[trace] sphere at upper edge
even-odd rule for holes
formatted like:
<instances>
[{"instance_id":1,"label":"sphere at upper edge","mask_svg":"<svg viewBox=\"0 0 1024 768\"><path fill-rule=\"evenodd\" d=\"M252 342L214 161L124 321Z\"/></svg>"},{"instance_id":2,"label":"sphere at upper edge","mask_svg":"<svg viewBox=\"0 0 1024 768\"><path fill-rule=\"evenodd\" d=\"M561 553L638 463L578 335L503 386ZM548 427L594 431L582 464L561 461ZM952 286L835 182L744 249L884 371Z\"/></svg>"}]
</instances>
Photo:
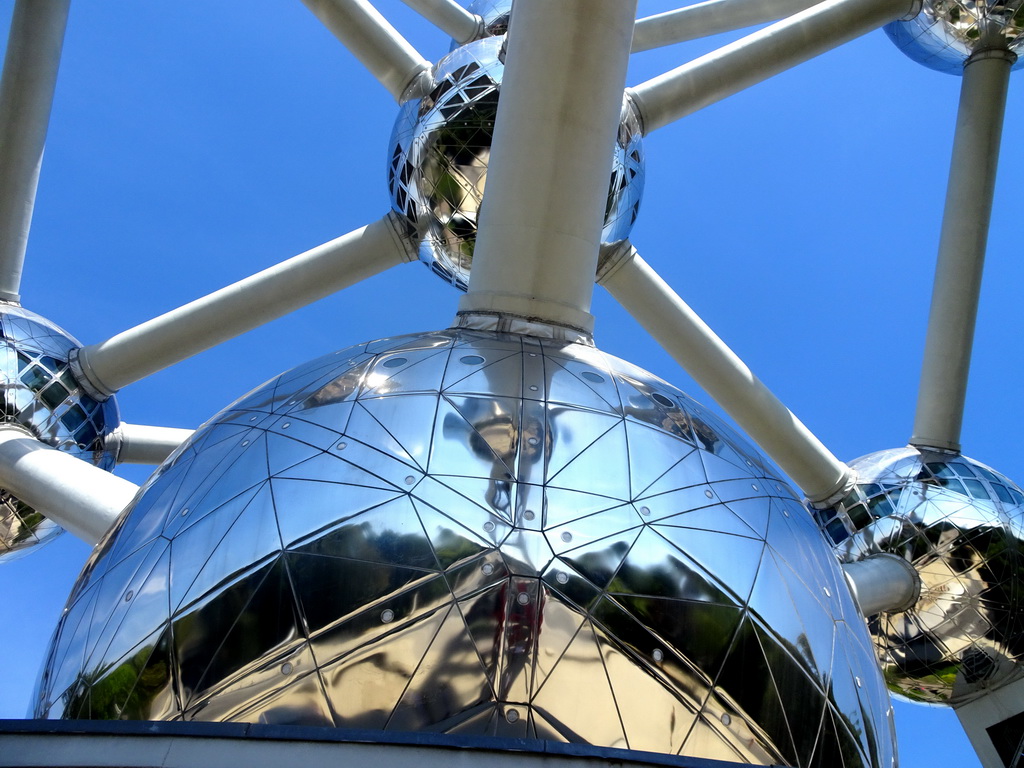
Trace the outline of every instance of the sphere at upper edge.
<instances>
[{"instance_id":1,"label":"sphere at upper edge","mask_svg":"<svg viewBox=\"0 0 1024 768\"><path fill-rule=\"evenodd\" d=\"M13 303L0 303L0 387L3 399L2 423L20 425L42 442L107 470L113 469L116 457L105 441L120 421L116 402L112 397L102 404L85 393L74 379L68 365L69 352L81 345L64 330L39 315ZM61 534L63 529L6 491L0 488L0 564L18 557Z\"/></svg>"},{"instance_id":2,"label":"sphere at upper edge","mask_svg":"<svg viewBox=\"0 0 1024 768\"><path fill-rule=\"evenodd\" d=\"M410 231L420 238L419 257L433 272L462 290L467 289L475 244L478 213L484 198L487 169L504 65L499 57L505 37L493 35L457 48L434 65L432 89L423 97L405 102L400 109L389 144L388 185L394 210L402 215ZM645 177L640 120L632 108L625 105L617 135L601 240L610 244L627 238L638 215Z\"/></svg>"},{"instance_id":3,"label":"sphere at upper edge","mask_svg":"<svg viewBox=\"0 0 1024 768\"><path fill-rule=\"evenodd\" d=\"M39 686L38 717L240 721L541 739L760 763L890 767L895 754L889 700L862 620L831 552L799 500L745 442L688 397L651 374L588 346L503 334L449 330L361 344L298 367L246 395L207 423L157 472L85 566L60 621Z\"/></svg>"},{"instance_id":4,"label":"sphere at upper edge","mask_svg":"<svg viewBox=\"0 0 1024 768\"><path fill-rule=\"evenodd\" d=\"M1024 670L1020 664L1024 650L1024 596L1022 535L1024 519L1024 494L1011 480L968 457L923 451L910 446L871 454L850 463L859 478L856 488L833 509L816 512L841 561L852 562L883 551L901 556L913 565L922 581L921 597L911 609L900 613L882 613L868 620L885 679L893 692L916 702L959 705L1017 678Z\"/></svg>"},{"instance_id":5,"label":"sphere at upper edge","mask_svg":"<svg viewBox=\"0 0 1024 768\"><path fill-rule=\"evenodd\" d=\"M964 64L974 53L991 49L1007 50L1019 55L1024 47L1024 0L924 0L921 12L912 19L895 21L885 26L886 33L899 49L915 61L935 70L956 75L962 74ZM1013 68L1019 68L1023 62L1018 59Z\"/></svg>"},{"instance_id":6,"label":"sphere at upper edge","mask_svg":"<svg viewBox=\"0 0 1024 768\"><path fill-rule=\"evenodd\" d=\"M482 32L480 36L499 36L507 33L511 14L512 0L473 0L467 7L468 11L481 19ZM453 49L459 44L453 41Z\"/></svg>"}]
</instances>

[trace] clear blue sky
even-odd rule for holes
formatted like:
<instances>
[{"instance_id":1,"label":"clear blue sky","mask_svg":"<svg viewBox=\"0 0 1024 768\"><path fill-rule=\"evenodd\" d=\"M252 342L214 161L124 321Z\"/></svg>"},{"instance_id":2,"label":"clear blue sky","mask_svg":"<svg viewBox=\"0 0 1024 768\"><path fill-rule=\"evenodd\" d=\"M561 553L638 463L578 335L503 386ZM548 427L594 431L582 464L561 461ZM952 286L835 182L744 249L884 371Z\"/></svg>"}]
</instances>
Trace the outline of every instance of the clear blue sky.
<instances>
[{"instance_id":1,"label":"clear blue sky","mask_svg":"<svg viewBox=\"0 0 1024 768\"><path fill-rule=\"evenodd\" d=\"M24 305L61 324L87 344L93 342L378 218L388 209L384 154L397 105L297 0L110 0L73 4L22 289ZM913 64L877 32L654 134L647 139L648 186L633 240L645 257L838 456L847 459L905 443L909 438L960 80ZM127 388L118 398L125 421L192 428L273 375L322 353L373 338L446 327L458 296L421 266L408 264ZM1024 157L1014 150L1024 119L1020 76L1013 79L963 441L966 453L1024 482L1020 403L1021 260L1017 198ZM48 637L88 549L66 535L41 551L0 569L5 611L0 627L0 717L23 717ZM953 715L946 710L896 704L903 768L977 765ZM594 302L599 347L649 369L707 403L711 400L598 288ZM429 59L447 51L449 41L395 0L376 3ZM716 39L635 55L629 81L636 84L724 42ZM642 16L671 9L673 0L639 0ZM147 471L127 467L119 474L141 483ZM10 3L6 3L0 33L6 39Z\"/></svg>"}]
</instances>

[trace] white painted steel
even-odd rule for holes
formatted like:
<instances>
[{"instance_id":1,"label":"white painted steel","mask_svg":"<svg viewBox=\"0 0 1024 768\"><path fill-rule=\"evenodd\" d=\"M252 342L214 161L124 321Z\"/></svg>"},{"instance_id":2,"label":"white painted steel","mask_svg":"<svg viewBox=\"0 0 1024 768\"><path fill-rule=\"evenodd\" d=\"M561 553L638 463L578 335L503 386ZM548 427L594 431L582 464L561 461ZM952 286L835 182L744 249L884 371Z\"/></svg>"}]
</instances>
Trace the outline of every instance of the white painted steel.
<instances>
[{"instance_id":1,"label":"white painted steel","mask_svg":"<svg viewBox=\"0 0 1024 768\"><path fill-rule=\"evenodd\" d=\"M963 413L988 234L1009 77L1015 55L1007 51L985 51L975 55L965 64L955 135L917 405L911 445L959 451Z\"/></svg>"},{"instance_id":2,"label":"white painted steel","mask_svg":"<svg viewBox=\"0 0 1024 768\"><path fill-rule=\"evenodd\" d=\"M589 313L600 245L603 219L637 0L517 0L513 9L505 67L488 171L486 202L481 211L469 291L459 304L459 311L503 314L591 331L594 319Z\"/></svg>"},{"instance_id":3,"label":"white painted steel","mask_svg":"<svg viewBox=\"0 0 1024 768\"><path fill-rule=\"evenodd\" d=\"M480 33L482 25L482 19L452 0L403 0L403 2L461 44L476 39Z\"/></svg>"},{"instance_id":4,"label":"white painted steel","mask_svg":"<svg viewBox=\"0 0 1024 768\"><path fill-rule=\"evenodd\" d=\"M1019 679L955 708L955 712L981 763L984 768L1006 768L1006 764L996 749L988 732L989 728L1024 712L1024 679Z\"/></svg>"},{"instance_id":5,"label":"white painted steel","mask_svg":"<svg viewBox=\"0 0 1024 768\"><path fill-rule=\"evenodd\" d=\"M900 556L883 553L874 555L856 562L843 564L842 568L853 593L865 617L871 617L883 611L896 613L907 610L915 604L920 596L921 588L921 579L912 565Z\"/></svg>"},{"instance_id":6,"label":"white painted steel","mask_svg":"<svg viewBox=\"0 0 1024 768\"><path fill-rule=\"evenodd\" d=\"M70 0L19 0L15 3L0 85L0 300L19 301L21 277L66 26Z\"/></svg>"},{"instance_id":7,"label":"white painted steel","mask_svg":"<svg viewBox=\"0 0 1024 768\"><path fill-rule=\"evenodd\" d=\"M799 12L815 4L821 0L709 0L637 20L634 30L632 49L633 53L644 51L778 20Z\"/></svg>"},{"instance_id":8,"label":"white painted steel","mask_svg":"<svg viewBox=\"0 0 1024 768\"><path fill-rule=\"evenodd\" d=\"M367 0L301 0L329 30L370 72L389 92L399 103L410 86L428 71L431 65L404 38Z\"/></svg>"},{"instance_id":9,"label":"white painted steel","mask_svg":"<svg viewBox=\"0 0 1024 768\"><path fill-rule=\"evenodd\" d=\"M0 486L74 535L90 544L96 544L134 497L140 487L132 483L40 442L20 428L12 426L0 426Z\"/></svg>"},{"instance_id":10,"label":"white painted steel","mask_svg":"<svg viewBox=\"0 0 1024 768\"><path fill-rule=\"evenodd\" d=\"M890 22L916 13L921 0L827 0L821 3L626 91L642 114L645 133L651 132Z\"/></svg>"},{"instance_id":11,"label":"white painted steel","mask_svg":"<svg viewBox=\"0 0 1024 768\"><path fill-rule=\"evenodd\" d=\"M415 248L405 237L395 216L389 213L383 219L324 244L123 332L105 341L82 348L72 363L77 377L95 396L106 397L126 385L376 274L397 264L415 259Z\"/></svg>"},{"instance_id":12,"label":"white painted steel","mask_svg":"<svg viewBox=\"0 0 1024 768\"><path fill-rule=\"evenodd\" d=\"M160 464L187 439L193 434L195 430L187 429L131 424L122 422L108 439L117 444L116 461L122 463L156 465Z\"/></svg>"},{"instance_id":13,"label":"white painted steel","mask_svg":"<svg viewBox=\"0 0 1024 768\"><path fill-rule=\"evenodd\" d=\"M358 766L378 766L382 768L612 768L727 768L735 764L712 759L680 757L666 759L664 755L619 749L604 751L578 744L580 755L541 746L531 748L529 740L517 750L412 743L418 734L405 734L411 743L391 743L330 741L330 729L273 726L274 737L242 735L245 723L188 723L177 729L175 723L127 724L116 721L77 722L73 728L67 722L53 722L54 732L18 730L18 722L10 721L0 728L0 766L39 766L73 768L109 766L119 768L205 768L215 766L245 766L249 768L281 768L292 764L307 768L354 768ZM425 741L435 734L423 734Z\"/></svg>"},{"instance_id":14,"label":"white painted steel","mask_svg":"<svg viewBox=\"0 0 1024 768\"><path fill-rule=\"evenodd\" d=\"M852 471L823 445L750 370L738 357L655 272L633 249L622 250L623 258L610 260L598 280L613 296L782 469L813 502L823 505L837 500L854 481Z\"/></svg>"}]
</instances>

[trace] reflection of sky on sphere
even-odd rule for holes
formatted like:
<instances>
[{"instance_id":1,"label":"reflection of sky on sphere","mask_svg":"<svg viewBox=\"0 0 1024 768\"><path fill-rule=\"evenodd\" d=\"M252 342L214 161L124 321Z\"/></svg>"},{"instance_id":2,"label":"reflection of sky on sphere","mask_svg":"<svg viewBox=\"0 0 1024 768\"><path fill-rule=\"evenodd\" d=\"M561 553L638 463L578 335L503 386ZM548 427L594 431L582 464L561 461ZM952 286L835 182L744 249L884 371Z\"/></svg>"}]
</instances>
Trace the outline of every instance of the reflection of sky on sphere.
<instances>
[{"instance_id":1,"label":"reflection of sky on sphere","mask_svg":"<svg viewBox=\"0 0 1024 768\"><path fill-rule=\"evenodd\" d=\"M42 717L227 720L536 738L767 763L888 765L894 750L887 698L863 623L836 562L799 500L743 440L670 384L591 347L519 336L455 330L374 341L315 360L266 383L215 417L162 468L84 569L49 656L38 711Z\"/></svg>"},{"instance_id":2,"label":"reflection of sky on sphere","mask_svg":"<svg viewBox=\"0 0 1024 768\"><path fill-rule=\"evenodd\" d=\"M912 563L922 579L922 595L913 609L897 614L883 613L869 621L885 677L893 691L916 701L953 704L965 702L1017 676L1024 648L1021 583L1024 493L1004 476L969 458L937 453L923 453L910 447L873 453L850 464L861 478L857 488L833 510L816 512L842 561L854 561L878 552L896 553Z\"/></svg>"},{"instance_id":3,"label":"reflection of sky on sphere","mask_svg":"<svg viewBox=\"0 0 1024 768\"><path fill-rule=\"evenodd\" d=\"M1024 47L1024 4L1019 0L925 0L921 12L912 19L893 22L885 26L886 32L897 47L913 60L939 71L958 75L962 73L963 65L972 53L989 49L1007 49L1019 55ZM1014 65L1015 70L1023 64L1019 59Z\"/></svg>"},{"instance_id":4,"label":"reflection of sky on sphere","mask_svg":"<svg viewBox=\"0 0 1024 768\"><path fill-rule=\"evenodd\" d=\"M2 423L20 425L44 443L110 471L115 463L115 455L104 439L118 426L119 418L115 399L100 403L81 391L68 368L68 356L79 344L61 328L35 313L14 304L0 302L0 385L3 395ZM62 529L0 488L0 563L21 555L61 533Z\"/></svg>"}]
</instances>

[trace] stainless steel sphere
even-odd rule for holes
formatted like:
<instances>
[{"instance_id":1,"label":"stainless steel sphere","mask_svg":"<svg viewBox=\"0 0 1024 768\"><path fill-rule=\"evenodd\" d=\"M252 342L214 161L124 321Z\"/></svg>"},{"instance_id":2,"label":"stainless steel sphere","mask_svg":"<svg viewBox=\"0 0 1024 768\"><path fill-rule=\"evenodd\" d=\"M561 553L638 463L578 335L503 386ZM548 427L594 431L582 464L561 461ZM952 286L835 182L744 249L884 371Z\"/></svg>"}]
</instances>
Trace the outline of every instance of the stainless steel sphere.
<instances>
[{"instance_id":1,"label":"stainless steel sphere","mask_svg":"<svg viewBox=\"0 0 1024 768\"><path fill-rule=\"evenodd\" d=\"M817 513L841 560L848 563L879 552L898 554L914 565L922 581L921 597L912 609L898 614L882 613L868 622L889 689L911 700L958 705L1018 677L1024 670L1020 663L1024 649L1024 552L1022 548L1024 493L1006 477L969 458L903 448L874 453L851 463L860 480L855 490L834 509Z\"/></svg>"},{"instance_id":2,"label":"stainless steel sphere","mask_svg":"<svg viewBox=\"0 0 1024 768\"><path fill-rule=\"evenodd\" d=\"M390 141L388 183L394 210L403 215L410 229L422 238L418 256L438 275L463 290L467 287L475 244L477 217L482 203L503 66L499 57L505 37L491 36L457 48L440 60L433 70L434 86L424 97L408 101L401 107ZM624 108L616 144L602 236L603 242L615 242L627 238L639 210L644 180L644 167L639 120L631 108Z\"/></svg>"},{"instance_id":3,"label":"stainless steel sphere","mask_svg":"<svg viewBox=\"0 0 1024 768\"><path fill-rule=\"evenodd\" d=\"M97 402L81 390L68 369L68 353L81 345L62 329L44 318L15 304L0 302L0 387L2 391L2 423L19 425L43 442L108 470L113 468L116 458L104 440L119 424L118 410L113 397L104 403ZM0 488L0 563L10 560L55 537L63 529Z\"/></svg>"},{"instance_id":4,"label":"stainless steel sphere","mask_svg":"<svg viewBox=\"0 0 1024 768\"><path fill-rule=\"evenodd\" d=\"M481 37L488 36L504 35L508 29L511 14L512 0L473 0L467 7L468 11L479 17L482 21Z\"/></svg>"},{"instance_id":5,"label":"stainless steel sphere","mask_svg":"<svg viewBox=\"0 0 1024 768\"><path fill-rule=\"evenodd\" d=\"M964 64L973 53L989 49L1007 49L1019 55L1024 47L1024 0L924 0L921 12L912 19L893 22L885 26L886 33L901 50L912 59L935 70L960 75ZM1019 67L1023 62L1019 59L1013 68Z\"/></svg>"},{"instance_id":6,"label":"stainless steel sphere","mask_svg":"<svg viewBox=\"0 0 1024 768\"><path fill-rule=\"evenodd\" d=\"M892 766L894 745L889 702L864 625L833 556L801 503L742 440L670 384L590 346L500 334L451 330L379 341L346 349L288 372L242 398L205 425L159 471L88 562L69 600L49 652L35 712L41 717L240 721L531 738L787 765Z\"/></svg>"}]
</instances>

